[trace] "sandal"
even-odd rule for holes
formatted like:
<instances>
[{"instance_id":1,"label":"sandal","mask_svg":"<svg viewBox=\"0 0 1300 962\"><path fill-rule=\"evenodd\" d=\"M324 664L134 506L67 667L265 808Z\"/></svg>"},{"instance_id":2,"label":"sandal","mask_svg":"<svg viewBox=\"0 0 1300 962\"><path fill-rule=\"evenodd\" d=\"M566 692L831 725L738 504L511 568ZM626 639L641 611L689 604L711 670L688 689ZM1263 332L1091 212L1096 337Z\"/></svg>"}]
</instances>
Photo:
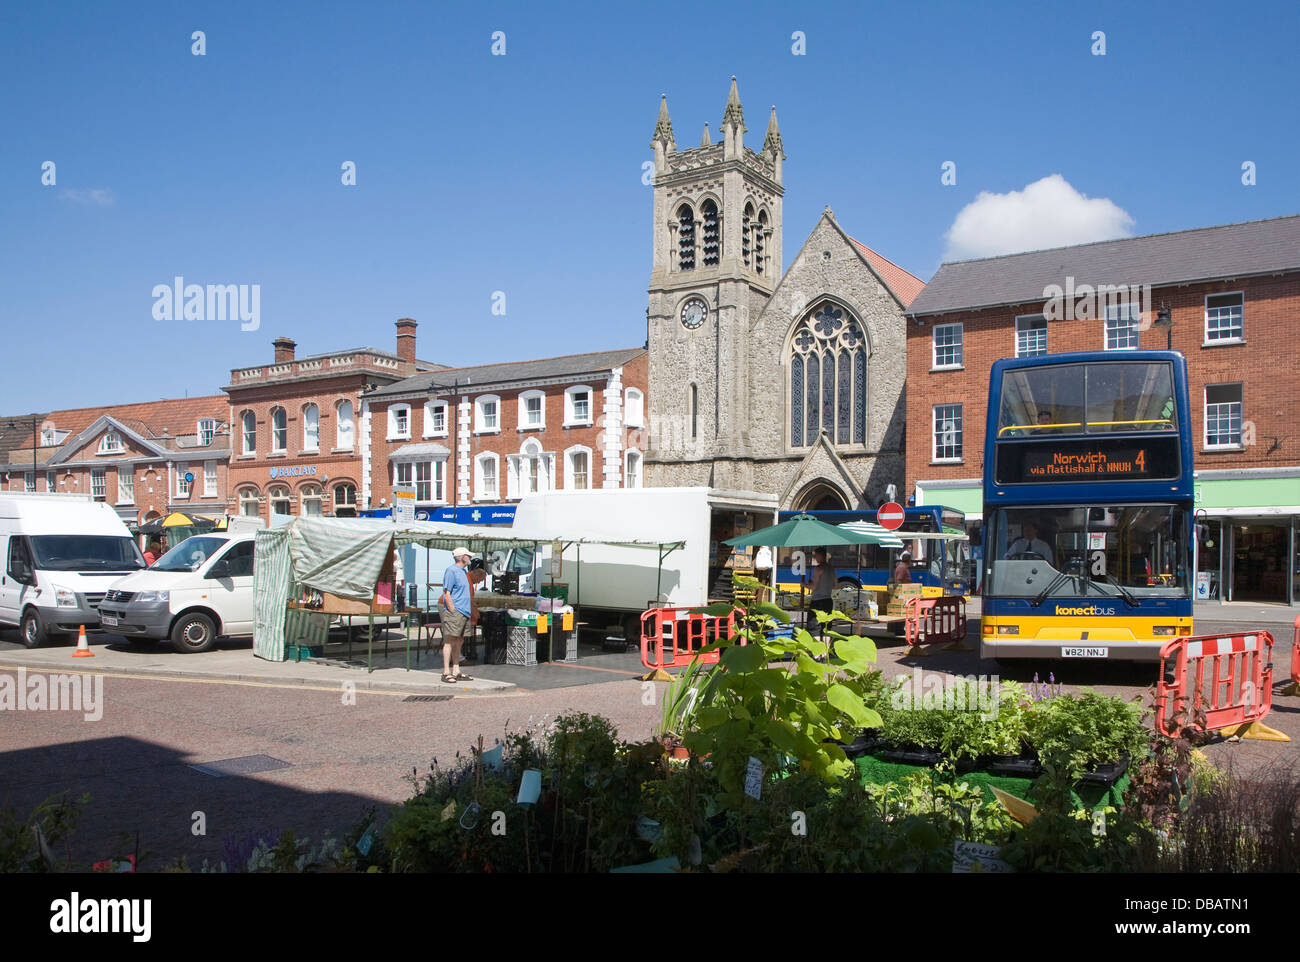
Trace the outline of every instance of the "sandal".
<instances>
[{"instance_id":1,"label":"sandal","mask_svg":"<svg viewBox=\"0 0 1300 962\"><path fill-rule=\"evenodd\" d=\"M444 683L455 683L457 680L457 676L448 674L443 674L441 677L441 681Z\"/></svg>"},{"instance_id":2,"label":"sandal","mask_svg":"<svg viewBox=\"0 0 1300 962\"><path fill-rule=\"evenodd\" d=\"M473 676L466 674L462 673L458 673L454 678L458 681L471 681L475 680Z\"/></svg>"}]
</instances>

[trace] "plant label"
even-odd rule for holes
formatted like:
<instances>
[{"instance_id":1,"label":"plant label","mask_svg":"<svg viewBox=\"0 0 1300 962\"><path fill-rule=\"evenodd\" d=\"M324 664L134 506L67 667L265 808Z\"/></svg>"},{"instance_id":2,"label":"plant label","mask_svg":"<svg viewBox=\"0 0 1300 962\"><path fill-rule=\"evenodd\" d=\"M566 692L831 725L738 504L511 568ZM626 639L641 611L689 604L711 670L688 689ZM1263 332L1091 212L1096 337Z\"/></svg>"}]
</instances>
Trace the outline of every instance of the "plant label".
<instances>
[{"instance_id":1,"label":"plant label","mask_svg":"<svg viewBox=\"0 0 1300 962\"><path fill-rule=\"evenodd\" d=\"M1010 865L998 858L1001 849L996 846L960 840L956 840L954 844L953 863L952 872L956 874L979 873L1009 873L1013 871Z\"/></svg>"},{"instance_id":2,"label":"plant label","mask_svg":"<svg viewBox=\"0 0 1300 962\"><path fill-rule=\"evenodd\" d=\"M751 756L748 762L744 789L745 794L757 800L760 798L763 769L761 762L757 759Z\"/></svg>"}]
</instances>

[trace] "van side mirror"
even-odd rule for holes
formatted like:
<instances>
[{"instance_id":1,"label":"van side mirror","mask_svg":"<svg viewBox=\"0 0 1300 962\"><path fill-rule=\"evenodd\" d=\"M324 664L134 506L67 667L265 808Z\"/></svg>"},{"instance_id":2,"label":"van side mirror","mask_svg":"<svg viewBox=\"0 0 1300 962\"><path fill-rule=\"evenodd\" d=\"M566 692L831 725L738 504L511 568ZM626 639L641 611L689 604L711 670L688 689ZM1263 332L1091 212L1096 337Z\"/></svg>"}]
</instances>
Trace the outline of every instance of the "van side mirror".
<instances>
[{"instance_id":1,"label":"van side mirror","mask_svg":"<svg viewBox=\"0 0 1300 962\"><path fill-rule=\"evenodd\" d=\"M224 558L214 563L207 573L206 578L215 579L226 578L230 577L230 562Z\"/></svg>"}]
</instances>

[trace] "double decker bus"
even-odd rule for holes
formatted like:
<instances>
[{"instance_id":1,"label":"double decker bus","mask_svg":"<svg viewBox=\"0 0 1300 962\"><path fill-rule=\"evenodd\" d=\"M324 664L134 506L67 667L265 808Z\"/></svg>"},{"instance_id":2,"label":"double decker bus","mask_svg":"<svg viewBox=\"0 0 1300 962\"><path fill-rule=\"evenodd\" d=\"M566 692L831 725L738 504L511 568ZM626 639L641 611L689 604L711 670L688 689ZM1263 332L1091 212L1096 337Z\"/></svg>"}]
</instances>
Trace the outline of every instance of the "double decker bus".
<instances>
[{"instance_id":1,"label":"double decker bus","mask_svg":"<svg viewBox=\"0 0 1300 962\"><path fill-rule=\"evenodd\" d=\"M1185 358L1171 350L1074 353L999 360L992 366L984 457L983 583L981 655L996 658L1158 660L1160 647L1177 634L1192 634L1193 455Z\"/></svg>"},{"instance_id":2,"label":"double decker bus","mask_svg":"<svg viewBox=\"0 0 1300 962\"><path fill-rule=\"evenodd\" d=\"M901 551L908 550L912 557L910 572L913 583L922 584L924 597L968 594L969 542L966 533L964 512L941 505L905 507L903 525L890 533L903 542L903 547L878 545L849 545L827 546L829 563L836 568L839 586L883 590L889 582ZM854 521L878 522L876 509L783 511L778 513L778 523L805 514L828 524L839 525ZM778 559L777 581L779 589L795 592L800 591L800 579L793 570L793 550L782 550ZM810 558L812 549L800 549Z\"/></svg>"}]
</instances>

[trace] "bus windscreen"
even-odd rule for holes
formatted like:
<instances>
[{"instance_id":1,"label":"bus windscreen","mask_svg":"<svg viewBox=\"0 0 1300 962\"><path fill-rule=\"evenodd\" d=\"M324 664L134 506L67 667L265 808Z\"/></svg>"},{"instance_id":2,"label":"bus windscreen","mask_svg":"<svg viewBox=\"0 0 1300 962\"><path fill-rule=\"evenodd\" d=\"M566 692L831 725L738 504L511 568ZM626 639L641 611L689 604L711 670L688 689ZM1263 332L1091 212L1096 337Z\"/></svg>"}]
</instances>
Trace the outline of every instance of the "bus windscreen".
<instances>
[{"instance_id":1,"label":"bus windscreen","mask_svg":"<svg viewBox=\"0 0 1300 962\"><path fill-rule=\"evenodd\" d=\"M1083 435L1160 432L1175 432L1177 424L1171 364L1164 361L1108 361L1014 369L1004 374L997 427L997 439L1040 438L1055 435Z\"/></svg>"}]
</instances>

